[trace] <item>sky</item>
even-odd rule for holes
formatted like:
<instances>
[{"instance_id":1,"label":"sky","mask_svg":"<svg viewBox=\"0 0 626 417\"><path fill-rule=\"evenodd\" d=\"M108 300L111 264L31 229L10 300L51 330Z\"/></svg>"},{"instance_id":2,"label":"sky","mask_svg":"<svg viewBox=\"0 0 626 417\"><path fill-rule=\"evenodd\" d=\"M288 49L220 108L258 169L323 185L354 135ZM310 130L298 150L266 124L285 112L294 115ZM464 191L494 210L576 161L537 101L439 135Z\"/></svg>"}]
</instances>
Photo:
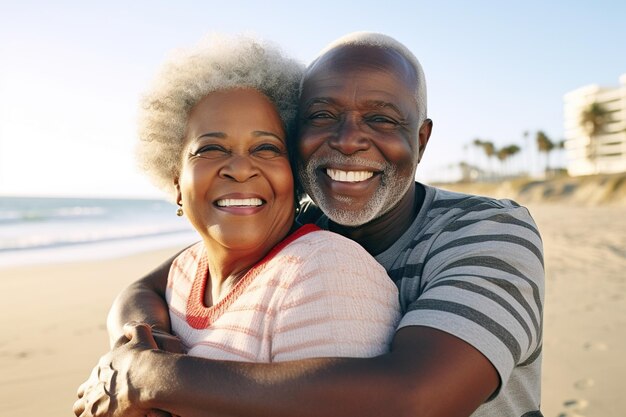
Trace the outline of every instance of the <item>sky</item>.
<instances>
[{"instance_id":1,"label":"sky","mask_svg":"<svg viewBox=\"0 0 626 417\"><path fill-rule=\"evenodd\" d=\"M170 50L192 45L208 33L250 33L275 42L304 63L310 62L327 43L349 32L361 30L381 32L394 37L409 47L423 64L428 86L428 115L434 122L434 130L416 177L425 182L450 179L451 167L463 160L480 163L479 151L470 145L475 138L492 141L498 146L516 144L529 150L518 156L517 164L535 168L539 160L522 133L543 130L554 140L562 139L563 94L585 85L617 86L620 75L626 73L626 1L528 1L520 2L476 1L315 1L300 4L296 1L120 1L94 2L0 1L0 195L119 197L163 197L135 166L134 153L137 101Z\"/></svg>"}]
</instances>

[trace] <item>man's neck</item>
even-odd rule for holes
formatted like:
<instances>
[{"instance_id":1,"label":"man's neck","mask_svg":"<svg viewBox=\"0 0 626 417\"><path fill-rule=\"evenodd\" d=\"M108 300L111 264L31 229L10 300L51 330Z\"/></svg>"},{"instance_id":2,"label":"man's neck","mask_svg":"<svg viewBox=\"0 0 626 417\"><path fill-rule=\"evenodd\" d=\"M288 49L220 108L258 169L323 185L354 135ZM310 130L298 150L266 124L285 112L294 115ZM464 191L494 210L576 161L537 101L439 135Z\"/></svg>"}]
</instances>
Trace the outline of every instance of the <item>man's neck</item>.
<instances>
[{"instance_id":1,"label":"man's neck","mask_svg":"<svg viewBox=\"0 0 626 417\"><path fill-rule=\"evenodd\" d=\"M373 256L380 254L394 243L405 233L417 216L423 203L425 195L425 190L421 184L415 183L407 192L397 205L384 215L365 224L356 227L342 226L329 220L329 230L338 233L355 241L367 250Z\"/></svg>"}]
</instances>

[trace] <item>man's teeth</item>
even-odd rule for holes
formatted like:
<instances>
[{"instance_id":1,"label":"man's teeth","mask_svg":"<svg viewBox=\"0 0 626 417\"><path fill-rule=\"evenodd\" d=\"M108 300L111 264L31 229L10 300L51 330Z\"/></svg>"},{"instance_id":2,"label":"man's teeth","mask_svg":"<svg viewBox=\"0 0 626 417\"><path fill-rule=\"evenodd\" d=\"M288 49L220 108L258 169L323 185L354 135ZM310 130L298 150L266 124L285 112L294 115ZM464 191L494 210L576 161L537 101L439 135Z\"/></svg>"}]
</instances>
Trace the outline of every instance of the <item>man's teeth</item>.
<instances>
[{"instance_id":1,"label":"man's teeth","mask_svg":"<svg viewBox=\"0 0 626 417\"><path fill-rule=\"evenodd\" d=\"M258 206L262 205L262 200L258 198L247 198L245 199L222 199L217 201L216 204L221 207L227 207L236 206L241 207L254 206Z\"/></svg>"},{"instance_id":2,"label":"man's teeth","mask_svg":"<svg viewBox=\"0 0 626 417\"><path fill-rule=\"evenodd\" d=\"M326 172L329 177L335 181L346 182L358 182L366 180L373 176L373 172L369 171L344 171L336 169L332 169L328 168Z\"/></svg>"}]
</instances>

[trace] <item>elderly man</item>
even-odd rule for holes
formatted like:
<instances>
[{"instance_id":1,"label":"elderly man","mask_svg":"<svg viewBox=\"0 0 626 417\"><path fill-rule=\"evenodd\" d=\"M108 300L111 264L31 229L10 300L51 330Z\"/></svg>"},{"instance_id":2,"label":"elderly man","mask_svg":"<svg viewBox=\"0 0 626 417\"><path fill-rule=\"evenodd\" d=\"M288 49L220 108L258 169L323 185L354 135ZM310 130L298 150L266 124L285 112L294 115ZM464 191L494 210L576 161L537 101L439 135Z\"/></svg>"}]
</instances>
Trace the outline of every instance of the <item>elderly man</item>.
<instances>
[{"instance_id":1,"label":"elderly man","mask_svg":"<svg viewBox=\"0 0 626 417\"><path fill-rule=\"evenodd\" d=\"M432 121L426 117L426 87L421 66L411 52L396 40L379 34L357 33L334 42L309 66L302 84L298 138L299 168L303 186L324 215L319 218L315 207L306 207L301 217L357 241L383 265L400 290L403 317L388 354L373 358L316 359L272 364L256 364L213 361L159 351L146 325L127 326L125 332L132 339L103 357L91 380L82 386L75 411L77 415L120 416L142 415L148 409L159 409L187 417L211 415L272 416L539 416L544 270L540 235L527 210L512 202L452 193L414 182L414 175L432 131ZM157 328L168 329L167 310L162 300L169 262L127 289L117 300L108 319L112 338L122 335L122 324L130 320L149 323ZM97 373L105 374L104 389L94 389Z\"/></svg>"}]
</instances>

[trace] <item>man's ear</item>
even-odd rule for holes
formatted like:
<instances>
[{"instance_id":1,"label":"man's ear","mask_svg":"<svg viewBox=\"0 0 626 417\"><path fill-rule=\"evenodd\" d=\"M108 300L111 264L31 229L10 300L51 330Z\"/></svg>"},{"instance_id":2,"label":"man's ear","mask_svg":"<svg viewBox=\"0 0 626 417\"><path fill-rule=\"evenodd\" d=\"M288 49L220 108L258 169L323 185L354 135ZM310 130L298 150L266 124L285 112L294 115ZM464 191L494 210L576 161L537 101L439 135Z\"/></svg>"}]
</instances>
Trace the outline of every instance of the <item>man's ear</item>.
<instances>
[{"instance_id":1,"label":"man's ear","mask_svg":"<svg viewBox=\"0 0 626 417\"><path fill-rule=\"evenodd\" d=\"M427 145L432 132L433 124L432 119L425 119L425 120L419 130L418 137L418 143L419 147L418 154L418 164L421 160Z\"/></svg>"}]
</instances>

